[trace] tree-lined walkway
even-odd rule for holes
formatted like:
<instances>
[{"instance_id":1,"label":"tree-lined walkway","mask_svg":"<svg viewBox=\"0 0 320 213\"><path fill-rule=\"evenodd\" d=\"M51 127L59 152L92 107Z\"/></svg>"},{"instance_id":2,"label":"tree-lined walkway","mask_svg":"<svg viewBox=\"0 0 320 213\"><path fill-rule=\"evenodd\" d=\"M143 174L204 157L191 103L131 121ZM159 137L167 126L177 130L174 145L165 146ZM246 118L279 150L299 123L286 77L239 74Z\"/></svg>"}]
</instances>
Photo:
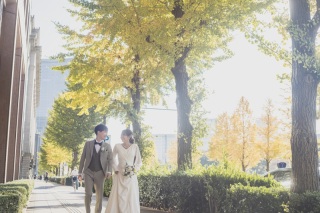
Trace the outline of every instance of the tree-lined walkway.
<instances>
[{"instance_id":1,"label":"tree-lined walkway","mask_svg":"<svg viewBox=\"0 0 320 213\"><path fill-rule=\"evenodd\" d=\"M35 180L35 185L28 203L28 205L24 212L29 213L34 213L32 212L41 213L85 213L84 198L84 188L80 187L75 193L71 186L65 186L54 183L49 182L47 183L43 181ZM159 213L162 211L159 211L143 207L141 207L141 213ZM95 194L93 194L92 200L91 211L94 212L95 198ZM105 212L105 207L107 203L107 198L103 198L103 207L102 212Z\"/></svg>"}]
</instances>

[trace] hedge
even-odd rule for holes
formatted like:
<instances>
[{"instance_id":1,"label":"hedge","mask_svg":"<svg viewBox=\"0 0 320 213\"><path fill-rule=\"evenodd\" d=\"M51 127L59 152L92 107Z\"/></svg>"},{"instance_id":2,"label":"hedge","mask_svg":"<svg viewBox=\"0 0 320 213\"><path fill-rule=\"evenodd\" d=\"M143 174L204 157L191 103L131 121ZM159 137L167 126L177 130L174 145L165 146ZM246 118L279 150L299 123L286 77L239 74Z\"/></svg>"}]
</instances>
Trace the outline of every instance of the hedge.
<instances>
[{"instance_id":1,"label":"hedge","mask_svg":"<svg viewBox=\"0 0 320 213\"><path fill-rule=\"evenodd\" d=\"M299 194L294 194L294 193L290 195L289 207L290 213L316 213L320 212L320 192L305 192L307 193Z\"/></svg>"},{"instance_id":2,"label":"hedge","mask_svg":"<svg viewBox=\"0 0 320 213\"><path fill-rule=\"evenodd\" d=\"M142 173L138 175L140 194L140 205L173 212L204 213L289 213L316 213L320 212L320 192L308 192L300 195L294 194L290 194L288 190L283 188L280 184L270 177L266 178L256 175L252 175L242 172L222 169L220 168L211 168L207 169L190 171L183 173L163 173L159 172L147 173ZM104 195L109 197L112 184L112 179L106 179L104 186ZM70 178L55 178L54 181L59 183L70 184L72 183Z\"/></svg>"},{"instance_id":3,"label":"hedge","mask_svg":"<svg viewBox=\"0 0 320 213\"><path fill-rule=\"evenodd\" d=\"M33 188L34 184L34 182L29 180L18 180L10 182L9 182L5 184L0 184L0 212L8 212L13 213L18 212L18 213L22 212L22 209L27 206L26 205Z\"/></svg>"},{"instance_id":4,"label":"hedge","mask_svg":"<svg viewBox=\"0 0 320 213\"><path fill-rule=\"evenodd\" d=\"M167 175L145 174L139 175L140 201L142 205L150 207L169 211L194 213L203 212L201 213L211 212L215 213L222 212L224 207L228 189L234 184L240 184L249 186L280 187L280 184L270 178L266 178L256 175L252 175L237 171L229 171L217 168L211 168L211 169L199 171L191 171L184 173L179 173Z\"/></svg>"},{"instance_id":5,"label":"hedge","mask_svg":"<svg viewBox=\"0 0 320 213\"><path fill-rule=\"evenodd\" d=\"M25 207L27 203L28 199L28 195L27 191L24 187L18 186L12 186L2 185L4 186L0 186L0 193L2 194L6 194L6 192L15 193L15 192L19 192L19 195L21 195L21 203L23 207Z\"/></svg>"},{"instance_id":6,"label":"hedge","mask_svg":"<svg viewBox=\"0 0 320 213\"><path fill-rule=\"evenodd\" d=\"M7 213L14 213L18 212L18 213L22 212L23 207L21 204L21 195L18 194L20 193L16 191L15 193L7 192L9 193L3 193L5 194L0 193L0 212Z\"/></svg>"},{"instance_id":7,"label":"hedge","mask_svg":"<svg viewBox=\"0 0 320 213\"><path fill-rule=\"evenodd\" d=\"M227 192L227 199L224 201L223 212L230 213L282 213L287 212L287 208L289 200L289 192L285 189L281 187L276 188L274 187L269 188L265 187L259 187L245 186L238 184L231 187Z\"/></svg>"}]
</instances>

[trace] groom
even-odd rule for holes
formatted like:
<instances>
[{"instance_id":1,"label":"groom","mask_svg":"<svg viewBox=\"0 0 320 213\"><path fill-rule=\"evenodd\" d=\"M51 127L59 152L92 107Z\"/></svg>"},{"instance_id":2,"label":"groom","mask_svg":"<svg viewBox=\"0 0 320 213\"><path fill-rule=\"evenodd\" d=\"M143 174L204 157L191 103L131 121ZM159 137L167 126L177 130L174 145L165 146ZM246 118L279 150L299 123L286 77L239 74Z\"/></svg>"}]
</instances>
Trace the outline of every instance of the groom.
<instances>
[{"instance_id":1,"label":"groom","mask_svg":"<svg viewBox=\"0 0 320 213\"><path fill-rule=\"evenodd\" d=\"M102 202L104 186L104 182L105 178L110 178L112 170L112 150L109 144L104 142L105 137L106 138L108 130L107 126L100 124L95 127L96 139L86 142L84 147L80 161L79 172L79 179L81 180L84 173L85 185L85 201L86 213L90 213L90 208L91 202L93 185L95 188L96 194L96 198L95 213L101 213L102 207Z\"/></svg>"}]
</instances>

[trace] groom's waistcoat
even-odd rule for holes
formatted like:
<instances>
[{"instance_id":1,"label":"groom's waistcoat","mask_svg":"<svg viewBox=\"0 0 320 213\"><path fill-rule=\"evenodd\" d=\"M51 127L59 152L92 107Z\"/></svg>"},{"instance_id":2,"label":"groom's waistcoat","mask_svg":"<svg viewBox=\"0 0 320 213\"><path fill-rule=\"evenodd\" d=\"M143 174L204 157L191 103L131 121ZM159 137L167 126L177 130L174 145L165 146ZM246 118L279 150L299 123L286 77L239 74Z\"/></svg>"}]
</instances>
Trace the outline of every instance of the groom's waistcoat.
<instances>
[{"instance_id":1,"label":"groom's waistcoat","mask_svg":"<svg viewBox=\"0 0 320 213\"><path fill-rule=\"evenodd\" d=\"M98 154L95 148L95 146L93 146L93 152L91 161L89 167L88 167L91 171L96 172L102 170L103 170L102 167L100 159L101 152L99 149Z\"/></svg>"}]
</instances>

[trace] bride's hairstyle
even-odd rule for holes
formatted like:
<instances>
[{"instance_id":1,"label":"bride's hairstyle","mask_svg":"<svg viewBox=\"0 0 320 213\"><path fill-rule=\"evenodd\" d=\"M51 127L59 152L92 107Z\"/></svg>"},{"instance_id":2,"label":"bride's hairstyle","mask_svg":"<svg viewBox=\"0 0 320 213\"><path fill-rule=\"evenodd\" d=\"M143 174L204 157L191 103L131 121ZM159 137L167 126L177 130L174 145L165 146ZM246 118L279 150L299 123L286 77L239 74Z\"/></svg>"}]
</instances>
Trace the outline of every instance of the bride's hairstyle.
<instances>
[{"instance_id":1,"label":"bride's hairstyle","mask_svg":"<svg viewBox=\"0 0 320 213\"><path fill-rule=\"evenodd\" d=\"M129 137L129 141L132 145L133 144L135 140L134 140L133 136L133 132L129 129L126 129L122 131L121 135L124 135Z\"/></svg>"}]
</instances>

